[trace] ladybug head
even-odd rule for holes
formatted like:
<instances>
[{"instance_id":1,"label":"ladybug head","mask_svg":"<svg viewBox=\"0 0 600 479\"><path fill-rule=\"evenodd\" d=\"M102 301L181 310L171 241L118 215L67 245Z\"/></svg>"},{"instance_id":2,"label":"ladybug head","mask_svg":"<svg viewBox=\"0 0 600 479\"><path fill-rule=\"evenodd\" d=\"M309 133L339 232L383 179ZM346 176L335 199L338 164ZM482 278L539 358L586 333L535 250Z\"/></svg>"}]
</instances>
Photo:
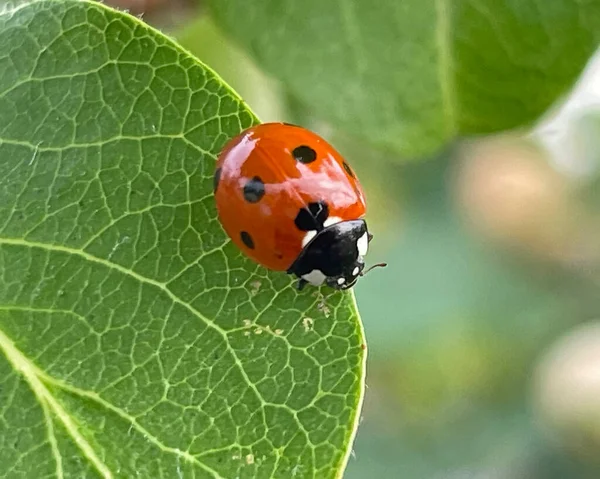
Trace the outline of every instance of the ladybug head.
<instances>
[{"instance_id":1,"label":"ladybug head","mask_svg":"<svg viewBox=\"0 0 600 479\"><path fill-rule=\"evenodd\" d=\"M318 286L324 283L335 289L344 290L351 288L364 273L365 264L364 259L372 236L368 231L366 222L362 219L339 222L322 229L306 245L301 253L288 271L288 273L293 273L300 278L298 285L300 289L307 283Z\"/></svg>"}]
</instances>

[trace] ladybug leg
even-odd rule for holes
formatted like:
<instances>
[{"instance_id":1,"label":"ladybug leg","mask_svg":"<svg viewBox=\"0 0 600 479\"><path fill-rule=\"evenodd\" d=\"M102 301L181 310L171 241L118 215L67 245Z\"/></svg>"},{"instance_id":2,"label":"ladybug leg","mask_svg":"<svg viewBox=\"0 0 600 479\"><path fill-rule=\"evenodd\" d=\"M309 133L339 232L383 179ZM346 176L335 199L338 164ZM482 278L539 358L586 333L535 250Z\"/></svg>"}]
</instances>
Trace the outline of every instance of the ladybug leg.
<instances>
[{"instance_id":1,"label":"ladybug leg","mask_svg":"<svg viewBox=\"0 0 600 479\"><path fill-rule=\"evenodd\" d=\"M302 278L300 278L297 283L296 286L298 291L301 291L307 283L309 282Z\"/></svg>"},{"instance_id":2,"label":"ladybug leg","mask_svg":"<svg viewBox=\"0 0 600 479\"><path fill-rule=\"evenodd\" d=\"M373 238L373 234L369 233L368 234L368 242L372 242L371 241Z\"/></svg>"}]
</instances>

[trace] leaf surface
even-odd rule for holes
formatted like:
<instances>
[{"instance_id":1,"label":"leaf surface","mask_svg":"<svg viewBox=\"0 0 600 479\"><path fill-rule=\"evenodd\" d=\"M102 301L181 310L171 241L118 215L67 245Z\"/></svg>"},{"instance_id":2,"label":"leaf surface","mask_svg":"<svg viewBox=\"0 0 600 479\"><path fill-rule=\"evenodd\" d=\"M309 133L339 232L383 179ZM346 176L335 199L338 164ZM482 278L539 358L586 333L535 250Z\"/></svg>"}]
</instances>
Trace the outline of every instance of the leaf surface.
<instances>
[{"instance_id":1,"label":"leaf surface","mask_svg":"<svg viewBox=\"0 0 600 479\"><path fill-rule=\"evenodd\" d=\"M215 157L226 140L258 120L216 75L164 36L132 17L97 4L80 1L39 1L0 13L0 474L6 477L94 477L199 478L336 477L342 473L351 446L362 397L364 366L363 335L352 294L325 295L309 288L299 295L286 274L270 274L244 258L226 237L217 221L212 189Z\"/></svg>"},{"instance_id":2,"label":"leaf surface","mask_svg":"<svg viewBox=\"0 0 600 479\"><path fill-rule=\"evenodd\" d=\"M600 0L575 1L571 0L383 0L294 1L290 0L254 2L251 9L244 0L208 0L211 15L224 31L251 54L264 69L277 78L318 116L378 146L396 151L405 158L431 154L458 135L490 133L531 124L571 87L600 41Z\"/></svg>"}]
</instances>

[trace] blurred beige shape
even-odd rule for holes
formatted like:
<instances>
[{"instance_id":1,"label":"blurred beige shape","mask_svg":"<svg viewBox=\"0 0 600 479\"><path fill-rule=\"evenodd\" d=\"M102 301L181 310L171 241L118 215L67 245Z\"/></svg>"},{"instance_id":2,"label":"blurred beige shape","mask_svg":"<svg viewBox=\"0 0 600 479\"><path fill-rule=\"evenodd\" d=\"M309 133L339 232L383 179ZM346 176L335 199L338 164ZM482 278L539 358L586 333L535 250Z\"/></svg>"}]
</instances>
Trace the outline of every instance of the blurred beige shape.
<instances>
[{"instance_id":1,"label":"blurred beige shape","mask_svg":"<svg viewBox=\"0 0 600 479\"><path fill-rule=\"evenodd\" d=\"M570 183L566 178L550 166L542 148L521 138L501 137L465 144L459 155L459 164L454 181L455 198L462 214L473 229L488 239L544 257L556 259L564 254L571 239L578 214L576 203L572 200Z\"/></svg>"},{"instance_id":2,"label":"blurred beige shape","mask_svg":"<svg viewBox=\"0 0 600 479\"><path fill-rule=\"evenodd\" d=\"M551 440L576 456L600 463L600 377L600 321L595 321L579 327L561 338L543 355L534 372L532 401L535 415L541 428Z\"/></svg>"}]
</instances>

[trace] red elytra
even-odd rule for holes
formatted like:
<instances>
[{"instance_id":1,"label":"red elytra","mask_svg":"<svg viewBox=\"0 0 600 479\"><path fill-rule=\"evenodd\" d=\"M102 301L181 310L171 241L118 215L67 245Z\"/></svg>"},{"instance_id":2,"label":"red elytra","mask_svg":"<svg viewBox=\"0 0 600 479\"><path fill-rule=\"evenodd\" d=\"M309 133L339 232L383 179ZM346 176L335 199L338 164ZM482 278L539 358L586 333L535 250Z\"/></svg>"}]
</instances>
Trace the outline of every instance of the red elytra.
<instances>
[{"instance_id":1,"label":"red elytra","mask_svg":"<svg viewBox=\"0 0 600 479\"><path fill-rule=\"evenodd\" d=\"M365 195L357 177L346 161L330 144L317 134L301 127L284 123L265 123L247 129L229 141L224 147L217 161L214 186L216 204L220 222L230 238L247 256L268 269L296 274L300 279L299 288L308 282L317 285L325 283L337 289L348 289L363 272L365 256L371 237L363 218L366 212Z\"/></svg>"}]
</instances>

